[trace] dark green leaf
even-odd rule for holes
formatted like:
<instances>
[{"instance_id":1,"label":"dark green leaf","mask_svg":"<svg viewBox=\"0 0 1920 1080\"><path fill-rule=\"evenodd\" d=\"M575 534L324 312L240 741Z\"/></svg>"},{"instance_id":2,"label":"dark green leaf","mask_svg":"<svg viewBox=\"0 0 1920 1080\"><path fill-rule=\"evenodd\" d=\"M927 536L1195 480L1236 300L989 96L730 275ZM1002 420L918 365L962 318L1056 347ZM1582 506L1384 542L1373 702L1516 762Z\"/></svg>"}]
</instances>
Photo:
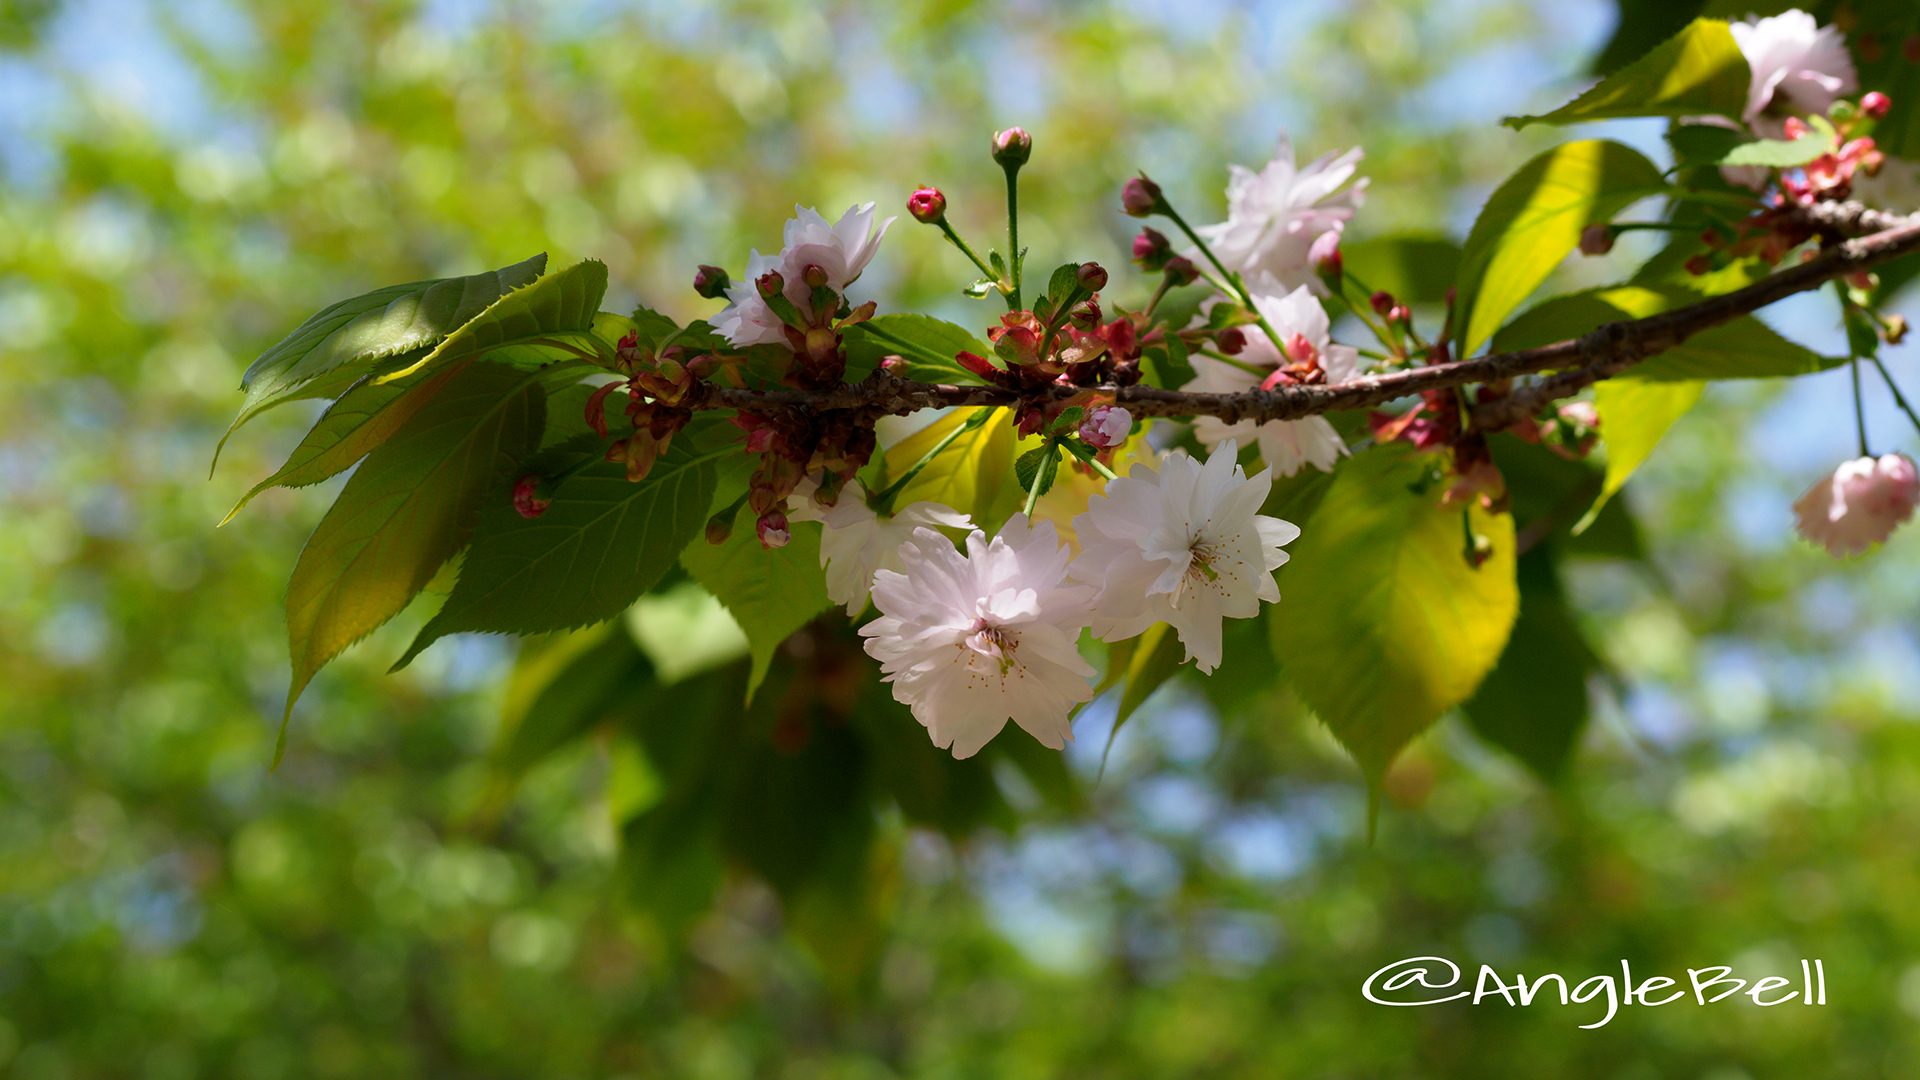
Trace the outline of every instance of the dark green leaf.
<instances>
[{"instance_id":1,"label":"dark green leaf","mask_svg":"<svg viewBox=\"0 0 1920 1080\"><path fill-rule=\"evenodd\" d=\"M1403 302L1414 304L1443 304L1447 291L1458 282L1461 253L1460 244L1444 237L1428 235L1395 235L1368 239L1343 242L1340 249L1344 265L1356 280L1372 290L1384 290Z\"/></svg>"},{"instance_id":2,"label":"dark green leaf","mask_svg":"<svg viewBox=\"0 0 1920 1080\"><path fill-rule=\"evenodd\" d=\"M476 363L457 374L437 396L367 457L309 539L290 580L287 604L293 670L287 716L312 675L330 659L401 611L468 539L483 494L494 490L507 502L498 484L537 444L544 414L544 395L536 375L486 363Z\"/></svg>"},{"instance_id":3,"label":"dark green leaf","mask_svg":"<svg viewBox=\"0 0 1920 1080\"><path fill-rule=\"evenodd\" d=\"M1568 608L1551 555L1543 547L1520 557L1517 569L1521 607L1513 631L1498 664L1462 708L1473 730L1485 740L1515 757L1547 783L1559 781L1589 719L1589 679L1603 667Z\"/></svg>"},{"instance_id":4,"label":"dark green leaf","mask_svg":"<svg viewBox=\"0 0 1920 1080\"><path fill-rule=\"evenodd\" d=\"M779 549L765 549L759 543L750 509L738 510L730 537L719 546L700 540L687 545L679 559L690 575L728 609L748 639L752 661L745 694L749 704L765 676L778 646L830 605L820 560L820 525L800 522L792 526L790 543Z\"/></svg>"},{"instance_id":5,"label":"dark green leaf","mask_svg":"<svg viewBox=\"0 0 1920 1080\"><path fill-rule=\"evenodd\" d=\"M535 633L577 628L616 616L666 573L680 552L704 527L715 481L713 458L739 449L702 450L692 430L679 435L643 481L630 484L621 463L598 462L563 482L544 514L534 519L521 518L504 498L486 508L452 593L395 666L403 666L436 639L454 632Z\"/></svg>"},{"instance_id":6,"label":"dark green leaf","mask_svg":"<svg viewBox=\"0 0 1920 1080\"><path fill-rule=\"evenodd\" d=\"M608 279L605 264L588 259L501 296L480 313L453 331L416 363L379 377L379 381L392 381L418 369L466 357L485 355L498 362L537 365L565 358L595 355L599 340L592 332Z\"/></svg>"}]
</instances>

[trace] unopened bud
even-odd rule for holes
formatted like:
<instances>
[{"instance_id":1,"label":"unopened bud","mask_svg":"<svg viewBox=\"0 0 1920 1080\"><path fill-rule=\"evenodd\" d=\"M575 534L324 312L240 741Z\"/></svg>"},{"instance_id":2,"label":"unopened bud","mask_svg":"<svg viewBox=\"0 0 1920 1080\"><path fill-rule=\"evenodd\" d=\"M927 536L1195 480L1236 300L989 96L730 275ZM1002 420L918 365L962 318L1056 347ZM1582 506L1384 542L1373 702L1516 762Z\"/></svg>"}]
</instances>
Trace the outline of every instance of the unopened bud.
<instances>
[{"instance_id":1,"label":"unopened bud","mask_svg":"<svg viewBox=\"0 0 1920 1080\"><path fill-rule=\"evenodd\" d=\"M1860 99L1860 108L1862 113L1869 118L1876 120L1884 118L1890 109L1892 104L1890 97L1878 90L1869 92Z\"/></svg>"},{"instance_id":2,"label":"unopened bud","mask_svg":"<svg viewBox=\"0 0 1920 1080\"><path fill-rule=\"evenodd\" d=\"M1246 333L1239 327L1230 327L1219 332L1215 337L1216 346L1221 353L1231 356L1237 355L1245 349L1247 342Z\"/></svg>"},{"instance_id":3,"label":"unopened bud","mask_svg":"<svg viewBox=\"0 0 1920 1080\"><path fill-rule=\"evenodd\" d=\"M771 549L785 547L792 540L787 516L777 508L762 514L756 522L756 534L763 548Z\"/></svg>"},{"instance_id":4,"label":"unopened bud","mask_svg":"<svg viewBox=\"0 0 1920 1080\"><path fill-rule=\"evenodd\" d=\"M1388 292L1381 290L1373 293L1369 301L1373 311L1378 315L1385 316L1391 311L1395 304L1394 298Z\"/></svg>"},{"instance_id":5,"label":"unopened bud","mask_svg":"<svg viewBox=\"0 0 1920 1080\"><path fill-rule=\"evenodd\" d=\"M1137 217L1145 217L1161 211L1165 204L1160 186L1143 175L1128 180L1122 190L1122 206L1127 214Z\"/></svg>"},{"instance_id":6,"label":"unopened bud","mask_svg":"<svg viewBox=\"0 0 1920 1080\"><path fill-rule=\"evenodd\" d=\"M817 264L807 264L802 271L802 279L809 289L817 289L825 287L829 284L829 275L825 268Z\"/></svg>"},{"instance_id":7,"label":"unopened bud","mask_svg":"<svg viewBox=\"0 0 1920 1080\"><path fill-rule=\"evenodd\" d=\"M1077 272L1077 280L1080 286L1090 292L1097 293L1106 287L1109 279L1108 272L1099 264L1095 262L1087 262L1080 265Z\"/></svg>"},{"instance_id":8,"label":"unopened bud","mask_svg":"<svg viewBox=\"0 0 1920 1080\"><path fill-rule=\"evenodd\" d=\"M1386 314L1386 319L1393 323L1408 323L1411 319L1411 313L1409 308L1402 304L1395 304Z\"/></svg>"},{"instance_id":9,"label":"unopened bud","mask_svg":"<svg viewBox=\"0 0 1920 1080\"><path fill-rule=\"evenodd\" d=\"M1199 268L1189 259L1183 256L1174 256L1165 264L1164 273L1172 286L1183 286L1191 283L1199 278Z\"/></svg>"},{"instance_id":10,"label":"unopened bud","mask_svg":"<svg viewBox=\"0 0 1920 1080\"><path fill-rule=\"evenodd\" d=\"M705 538L709 544L717 545L724 544L729 538L732 532L734 512L730 509L711 517L705 525Z\"/></svg>"},{"instance_id":11,"label":"unopened bud","mask_svg":"<svg viewBox=\"0 0 1920 1080\"><path fill-rule=\"evenodd\" d=\"M764 300L782 294L785 286L784 277L778 270L769 270L756 279L755 286L758 293Z\"/></svg>"},{"instance_id":12,"label":"unopened bud","mask_svg":"<svg viewBox=\"0 0 1920 1080\"><path fill-rule=\"evenodd\" d=\"M1319 276L1331 282L1338 282L1343 274L1344 263L1339 246L1341 235L1338 231L1328 231L1320 235L1310 246L1308 256L1310 265Z\"/></svg>"},{"instance_id":13,"label":"unopened bud","mask_svg":"<svg viewBox=\"0 0 1920 1080\"><path fill-rule=\"evenodd\" d=\"M535 474L526 474L517 479L512 492L512 502L515 509L523 518L532 519L541 516L551 504L551 498L542 494L542 478Z\"/></svg>"},{"instance_id":14,"label":"unopened bud","mask_svg":"<svg viewBox=\"0 0 1920 1080\"><path fill-rule=\"evenodd\" d=\"M1315 346L1302 333L1295 333L1285 340L1287 358L1297 363L1308 363L1318 358L1318 352Z\"/></svg>"},{"instance_id":15,"label":"unopened bud","mask_svg":"<svg viewBox=\"0 0 1920 1080\"><path fill-rule=\"evenodd\" d=\"M702 264L698 267L693 280L693 287L697 294L706 299L723 299L730 284L730 277L724 269L714 266Z\"/></svg>"},{"instance_id":16,"label":"unopened bud","mask_svg":"<svg viewBox=\"0 0 1920 1080\"><path fill-rule=\"evenodd\" d=\"M1110 449L1123 443L1131 432L1132 417L1124 407L1103 404L1094 406L1088 413L1078 429L1080 436L1086 443L1099 449Z\"/></svg>"},{"instance_id":17,"label":"unopened bud","mask_svg":"<svg viewBox=\"0 0 1920 1080\"><path fill-rule=\"evenodd\" d=\"M1587 226L1580 234L1579 249L1583 255L1592 256L1604 255L1611 251L1614 245L1614 233L1610 226L1604 223L1595 223Z\"/></svg>"},{"instance_id":18,"label":"unopened bud","mask_svg":"<svg viewBox=\"0 0 1920 1080\"><path fill-rule=\"evenodd\" d=\"M1908 332L1909 326L1907 319L1903 315L1895 314L1888 317L1884 325L1885 338L1888 344L1897 345L1901 343Z\"/></svg>"},{"instance_id":19,"label":"unopened bud","mask_svg":"<svg viewBox=\"0 0 1920 1080\"><path fill-rule=\"evenodd\" d=\"M937 188L926 186L915 190L907 201L907 208L910 215L917 221L927 224L936 224L945 217L946 201L944 194Z\"/></svg>"},{"instance_id":20,"label":"unopened bud","mask_svg":"<svg viewBox=\"0 0 1920 1080\"><path fill-rule=\"evenodd\" d=\"M1702 276L1711 270L1711 261L1704 255L1697 255L1690 258L1683 264L1686 271L1693 276Z\"/></svg>"},{"instance_id":21,"label":"unopened bud","mask_svg":"<svg viewBox=\"0 0 1920 1080\"><path fill-rule=\"evenodd\" d=\"M1789 117L1785 119L1782 126L1783 133L1788 140L1797 140L1809 131L1808 125L1798 117Z\"/></svg>"},{"instance_id":22,"label":"unopened bud","mask_svg":"<svg viewBox=\"0 0 1920 1080\"><path fill-rule=\"evenodd\" d=\"M1171 245L1166 236L1158 231L1149 227L1143 229L1134 239L1132 245L1132 259L1142 270L1157 271L1163 269L1172 256Z\"/></svg>"},{"instance_id":23,"label":"unopened bud","mask_svg":"<svg viewBox=\"0 0 1920 1080\"><path fill-rule=\"evenodd\" d=\"M1030 158L1032 146L1032 137L1024 129L1016 126L996 133L992 141L992 156L994 161L1004 167L1009 166L1016 168L1025 164Z\"/></svg>"}]
</instances>

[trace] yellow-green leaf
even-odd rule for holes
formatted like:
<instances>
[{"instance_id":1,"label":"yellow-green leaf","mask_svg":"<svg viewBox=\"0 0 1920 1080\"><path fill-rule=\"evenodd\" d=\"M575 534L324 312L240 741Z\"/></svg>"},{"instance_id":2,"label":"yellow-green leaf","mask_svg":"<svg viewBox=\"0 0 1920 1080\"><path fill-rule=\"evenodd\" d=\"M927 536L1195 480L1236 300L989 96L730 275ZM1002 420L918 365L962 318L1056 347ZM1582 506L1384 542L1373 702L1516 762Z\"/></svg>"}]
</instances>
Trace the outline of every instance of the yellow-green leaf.
<instances>
[{"instance_id":1,"label":"yellow-green leaf","mask_svg":"<svg viewBox=\"0 0 1920 1080\"><path fill-rule=\"evenodd\" d=\"M1436 489L1411 490L1424 476L1429 460L1395 445L1364 451L1343 464L1291 550L1292 558L1278 575L1283 599L1266 614L1276 655L1299 694L1376 782L1402 748L1444 713L1468 698L1501 655L1518 611L1512 518L1473 511L1473 529L1492 543L1491 556L1477 569L1466 560L1461 511L1440 508Z\"/></svg>"},{"instance_id":2,"label":"yellow-green leaf","mask_svg":"<svg viewBox=\"0 0 1920 1080\"><path fill-rule=\"evenodd\" d=\"M498 351L507 354L496 358L507 362L536 365L565 357L592 353L598 340L592 333L607 283L607 266L595 260L585 260L502 295L482 311L451 332L418 361L376 377L379 382L395 381L417 370L454 359Z\"/></svg>"},{"instance_id":3,"label":"yellow-green leaf","mask_svg":"<svg viewBox=\"0 0 1920 1080\"><path fill-rule=\"evenodd\" d=\"M1745 107L1750 78L1750 68L1724 20L1701 18L1565 105L1547 114L1508 117L1502 122L1517 129L1532 123L1568 124L1610 118L1716 114L1738 118Z\"/></svg>"},{"instance_id":4,"label":"yellow-green leaf","mask_svg":"<svg viewBox=\"0 0 1920 1080\"><path fill-rule=\"evenodd\" d=\"M1573 531L1577 534L1590 527L1608 501L1617 493L1648 456L1673 424L1698 401L1705 384L1697 381L1656 381L1632 379L1612 379L1595 385L1595 404L1600 417L1600 435L1606 449L1606 469L1601 493Z\"/></svg>"},{"instance_id":5,"label":"yellow-green leaf","mask_svg":"<svg viewBox=\"0 0 1920 1080\"><path fill-rule=\"evenodd\" d=\"M1018 507L1009 504L1021 495L1011 482L1016 439L1009 412L1005 411L970 431L964 432L909 483L895 499L895 505L903 506L915 501L929 500L972 513L976 522L985 523L997 520L996 515ZM890 448L885 456L889 475L899 476L943 438L965 423L975 410L957 408Z\"/></svg>"},{"instance_id":6,"label":"yellow-green leaf","mask_svg":"<svg viewBox=\"0 0 1920 1080\"><path fill-rule=\"evenodd\" d=\"M1561 145L1532 159L1494 192L1473 226L1462 254L1460 294L1465 314L1461 355L1473 353L1576 247L1582 230L1589 224L1605 221L1628 204L1657 191L1662 183L1659 170L1636 150L1608 140L1588 140Z\"/></svg>"},{"instance_id":7,"label":"yellow-green leaf","mask_svg":"<svg viewBox=\"0 0 1920 1080\"><path fill-rule=\"evenodd\" d=\"M1844 361L1825 357L1783 337L1757 317L1747 316L1698 332L1680 344L1630 368L1617 378L1667 382L1712 379L1795 376L1823 370ZM1551 298L1526 311L1494 336L1495 351L1528 348L1578 336L1609 322L1644 318L1703 299L1687 287L1669 284L1629 284Z\"/></svg>"}]
</instances>

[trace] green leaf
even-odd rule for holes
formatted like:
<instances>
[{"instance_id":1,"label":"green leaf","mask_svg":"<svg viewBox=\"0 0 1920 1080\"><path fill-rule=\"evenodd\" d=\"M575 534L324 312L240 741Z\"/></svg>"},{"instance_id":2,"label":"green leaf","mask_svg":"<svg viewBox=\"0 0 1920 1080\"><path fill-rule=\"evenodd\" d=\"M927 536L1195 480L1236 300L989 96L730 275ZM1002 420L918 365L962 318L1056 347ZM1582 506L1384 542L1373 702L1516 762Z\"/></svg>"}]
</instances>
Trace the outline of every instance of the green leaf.
<instances>
[{"instance_id":1,"label":"green leaf","mask_svg":"<svg viewBox=\"0 0 1920 1080\"><path fill-rule=\"evenodd\" d=\"M1513 632L1497 665L1462 708L1472 729L1489 743L1512 755L1550 785L1561 778L1590 716L1588 680L1604 666L1580 629L1562 593L1554 561L1546 548L1536 548L1519 559L1517 569L1521 601Z\"/></svg>"},{"instance_id":2,"label":"green leaf","mask_svg":"<svg viewBox=\"0 0 1920 1080\"><path fill-rule=\"evenodd\" d=\"M258 494L274 485L295 488L317 484L347 469L387 439L430 402L463 368L456 366L443 369L420 381L382 384L364 376L330 406L278 470L249 489L220 523L226 525Z\"/></svg>"},{"instance_id":3,"label":"green leaf","mask_svg":"<svg viewBox=\"0 0 1920 1080\"><path fill-rule=\"evenodd\" d=\"M1516 307L1532 293L1577 245L1581 231L1589 224L1604 221L1627 205L1660 189L1661 174L1642 154L1616 142L1591 140L1561 145L1531 160L1497 189L1482 210L1471 231L1461 257L1460 294L1465 315L1461 355L1469 355L1486 341Z\"/></svg>"},{"instance_id":4,"label":"green leaf","mask_svg":"<svg viewBox=\"0 0 1920 1080\"><path fill-rule=\"evenodd\" d=\"M397 380L418 369L465 357L487 355L499 362L536 365L563 358L596 355L599 340L592 332L607 282L606 265L595 260L586 260L500 296L491 305L449 334L415 363L377 377L382 382Z\"/></svg>"},{"instance_id":5,"label":"green leaf","mask_svg":"<svg viewBox=\"0 0 1920 1080\"><path fill-rule=\"evenodd\" d=\"M724 605L748 638L752 661L745 698L749 704L765 677L778 646L830 605L820 560L820 526L803 522L792 527L790 543L780 549L764 549L758 541L751 510L739 510L728 541L715 546L702 540L691 543L679 558L689 575Z\"/></svg>"},{"instance_id":6,"label":"green leaf","mask_svg":"<svg viewBox=\"0 0 1920 1080\"><path fill-rule=\"evenodd\" d=\"M1629 368L1614 379L1673 382L1715 379L1795 376L1820 371L1844 362L1840 359L1825 357L1785 338L1755 316L1746 316L1696 333L1678 345ZM1523 313L1494 337L1493 349L1500 351L1528 348L1580 336L1608 322L1641 319L1704 299L1684 286L1650 284L1613 286L1549 299Z\"/></svg>"},{"instance_id":7,"label":"green leaf","mask_svg":"<svg viewBox=\"0 0 1920 1080\"><path fill-rule=\"evenodd\" d=\"M520 777L562 746L579 737L624 705L629 691L651 683L649 664L616 624L602 624L592 628L530 641L524 644L508 677L498 730L488 761L503 796Z\"/></svg>"},{"instance_id":8,"label":"green leaf","mask_svg":"<svg viewBox=\"0 0 1920 1080\"><path fill-rule=\"evenodd\" d=\"M1465 559L1461 511L1439 508L1436 493L1409 490L1424 477L1428 461L1396 445L1365 451L1342 464L1278 577L1284 599L1266 612L1273 647L1297 691L1376 783L1403 747L1443 713L1468 698L1502 653L1518 610L1512 519L1473 511L1474 529L1492 542L1491 557L1476 570Z\"/></svg>"},{"instance_id":9,"label":"green leaf","mask_svg":"<svg viewBox=\"0 0 1920 1080\"><path fill-rule=\"evenodd\" d=\"M1576 536L1570 531L1603 488L1604 470L1594 461L1568 459L1542 445L1525 442L1508 432L1490 439L1490 448L1510 492L1510 511L1521 547L1551 545L1560 555L1645 561L1648 555L1636 520L1623 501L1610 501L1593 524Z\"/></svg>"},{"instance_id":10,"label":"green leaf","mask_svg":"<svg viewBox=\"0 0 1920 1080\"><path fill-rule=\"evenodd\" d=\"M1045 495L1052 487L1057 474L1060 457L1060 446L1049 440L1047 443L1021 454L1015 461L1015 473L1021 492L1032 491L1037 479L1040 495Z\"/></svg>"},{"instance_id":11,"label":"green leaf","mask_svg":"<svg viewBox=\"0 0 1920 1080\"><path fill-rule=\"evenodd\" d=\"M1508 117L1502 123L1517 129L1538 122L1562 125L1608 118L1718 114L1738 118L1745 107L1751 72L1725 20L1696 19L1682 30L1635 61L1605 77L1601 82L1562 107L1544 115Z\"/></svg>"},{"instance_id":12,"label":"green leaf","mask_svg":"<svg viewBox=\"0 0 1920 1080\"><path fill-rule=\"evenodd\" d=\"M292 675L286 716L315 672L332 658L398 613L468 541L481 500L537 445L544 416L544 394L535 375L491 364L477 363L460 372L431 402L367 457L309 539L294 570L287 599Z\"/></svg>"},{"instance_id":13,"label":"green leaf","mask_svg":"<svg viewBox=\"0 0 1920 1080\"><path fill-rule=\"evenodd\" d=\"M375 362L431 346L486 309L505 293L534 281L546 269L545 253L497 270L459 278L436 279L391 286L335 303L317 313L259 357L248 367L240 387L247 392L240 411L219 442L221 446L249 419L275 405L305 397L333 396L373 369Z\"/></svg>"},{"instance_id":14,"label":"green leaf","mask_svg":"<svg viewBox=\"0 0 1920 1080\"><path fill-rule=\"evenodd\" d=\"M1167 624L1157 623L1135 639L1124 670L1124 683L1109 741L1152 694L1176 674L1184 662L1185 650Z\"/></svg>"},{"instance_id":15,"label":"green leaf","mask_svg":"<svg viewBox=\"0 0 1920 1080\"><path fill-rule=\"evenodd\" d=\"M1678 166L1685 168L1705 166L1717 167L1727 155L1752 141L1744 129L1739 129L1700 124L1676 124L1669 129L1666 136Z\"/></svg>"},{"instance_id":16,"label":"green leaf","mask_svg":"<svg viewBox=\"0 0 1920 1080\"><path fill-rule=\"evenodd\" d=\"M1834 128L1823 116L1811 115L1807 118L1809 127L1799 138L1788 140L1755 140L1735 146L1723 155L1718 164L1732 166L1757 166L1769 168L1790 168L1806 165L1833 149L1836 134Z\"/></svg>"},{"instance_id":17,"label":"green leaf","mask_svg":"<svg viewBox=\"0 0 1920 1080\"><path fill-rule=\"evenodd\" d=\"M1628 379L1612 379L1595 385L1595 404L1600 417L1600 435L1606 450L1606 471L1602 488L1592 507L1574 528L1577 535L1592 526L1605 506L1647 458L1672 425L1697 402L1706 383Z\"/></svg>"},{"instance_id":18,"label":"green leaf","mask_svg":"<svg viewBox=\"0 0 1920 1080\"><path fill-rule=\"evenodd\" d=\"M738 447L702 452L692 430L681 433L641 483L628 482L622 462L598 462L563 482L546 511L539 518L523 519L504 498L485 508L456 585L441 610L426 625L394 667L401 667L438 638L454 632L535 633L577 628L614 617L660 579L704 526L715 482L713 458Z\"/></svg>"},{"instance_id":19,"label":"green leaf","mask_svg":"<svg viewBox=\"0 0 1920 1080\"><path fill-rule=\"evenodd\" d=\"M1369 290L1384 290L1403 302L1411 304L1443 304L1447 290L1457 283L1462 249L1458 243L1439 235L1404 234L1343 242L1340 249L1344 267Z\"/></svg>"},{"instance_id":20,"label":"green leaf","mask_svg":"<svg viewBox=\"0 0 1920 1080\"><path fill-rule=\"evenodd\" d=\"M924 382L977 384L982 380L961 366L955 358L962 350L989 357L993 350L963 327L924 315L912 314L882 315L850 328L845 334L848 381L859 381L873 370L884 356L899 355L907 362L901 376Z\"/></svg>"}]
</instances>

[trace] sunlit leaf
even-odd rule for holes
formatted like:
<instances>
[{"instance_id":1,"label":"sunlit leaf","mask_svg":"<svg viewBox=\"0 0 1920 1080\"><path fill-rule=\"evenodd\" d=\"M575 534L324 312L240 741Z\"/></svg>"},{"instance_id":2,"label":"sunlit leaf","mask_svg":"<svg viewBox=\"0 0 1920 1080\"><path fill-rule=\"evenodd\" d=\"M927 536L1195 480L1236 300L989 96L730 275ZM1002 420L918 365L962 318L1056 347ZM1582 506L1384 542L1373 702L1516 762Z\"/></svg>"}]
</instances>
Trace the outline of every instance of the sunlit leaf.
<instances>
[{"instance_id":1,"label":"sunlit leaf","mask_svg":"<svg viewBox=\"0 0 1920 1080\"><path fill-rule=\"evenodd\" d=\"M1592 506L1574 529L1581 533L1594 523L1601 511L1651 453L1673 424L1697 402L1706 384L1699 382L1614 379L1596 384L1594 401L1600 417L1600 434L1606 453L1606 470L1602 489Z\"/></svg>"},{"instance_id":2,"label":"sunlit leaf","mask_svg":"<svg viewBox=\"0 0 1920 1080\"><path fill-rule=\"evenodd\" d=\"M397 380L414 371L456 359L486 354L497 362L536 365L571 356L582 357L592 354L599 339L593 334L599 303L606 289L607 271L604 263L587 259L498 297L493 303L449 334L424 356L412 364L378 376L380 382Z\"/></svg>"},{"instance_id":3,"label":"sunlit leaf","mask_svg":"<svg viewBox=\"0 0 1920 1080\"><path fill-rule=\"evenodd\" d=\"M1296 690L1375 782L1409 740L1470 695L1501 654L1518 610L1513 526L1510 517L1473 512L1473 529L1492 543L1491 557L1476 569L1465 558L1461 511L1438 507L1436 490L1412 491L1424 475L1427 462L1395 445L1365 451L1341 465L1279 575L1282 601L1266 610L1274 651Z\"/></svg>"},{"instance_id":4,"label":"sunlit leaf","mask_svg":"<svg viewBox=\"0 0 1920 1080\"><path fill-rule=\"evenodd\" d=\"M1502 122L1518 129L1532 123L1568 124L1608 118L1716 114L1739 118L1745 106L1750 78L1749 67L1725 21L1699 18L1635 61L1606 76L1601 82L1564 106L1544 115L1508 117Z\"/></svg>"},{"instance_id":5,"label":"sunlit leaf","mask_svg":"<svg viewBox=\"0 0 1920 1080\"><path fill-rule=\"evenodd\" d=\"M899 376L923 382L978 384L981 379L961 366L955 358L962 350L989 357L993 350L963 327L924 315L903 313L882 315L852 327L845 336L848 380L856 381L867 376L886 355L898 355L907 362Z\"/></svg>"},{"instance_id":6,"label":"sunlit leaf","mask_svg":"<svg viewBox=\"0 0 1920 1080\"><path fill-rule=\"evenodd\" d=\"M1746 316L1700 331L1678 345L1629 368L1615 379L1670 382L1711 379L1796 376L1823 370L1843 361L1816 353L1783 337L1755 316ZM1495 335L1493 346L1497 351L1526 348L1579 336L1609 322L1639 319L1699 301L1702 296L1677 285L1621 285L1552 298L1529 309Z\"/></svg>"},{"instance_id":7,"label":"sunlit leaf","mask_svg":"<svg viewBox=\"0 0 1920 1080\"><path fill-rule=\"evenodd\" d=\"M1662 182L1659 172L1642 154L1617 142L1590 140L1561 145L1531 160L1497 189L1482 210L1469 235L1461 259L1460 296L1463 314L1463 356L1476 350L1576 247L1582 230L1589 224L1605 221L1624 206L1658 190Z\"/></svg>"}]
</instances>

